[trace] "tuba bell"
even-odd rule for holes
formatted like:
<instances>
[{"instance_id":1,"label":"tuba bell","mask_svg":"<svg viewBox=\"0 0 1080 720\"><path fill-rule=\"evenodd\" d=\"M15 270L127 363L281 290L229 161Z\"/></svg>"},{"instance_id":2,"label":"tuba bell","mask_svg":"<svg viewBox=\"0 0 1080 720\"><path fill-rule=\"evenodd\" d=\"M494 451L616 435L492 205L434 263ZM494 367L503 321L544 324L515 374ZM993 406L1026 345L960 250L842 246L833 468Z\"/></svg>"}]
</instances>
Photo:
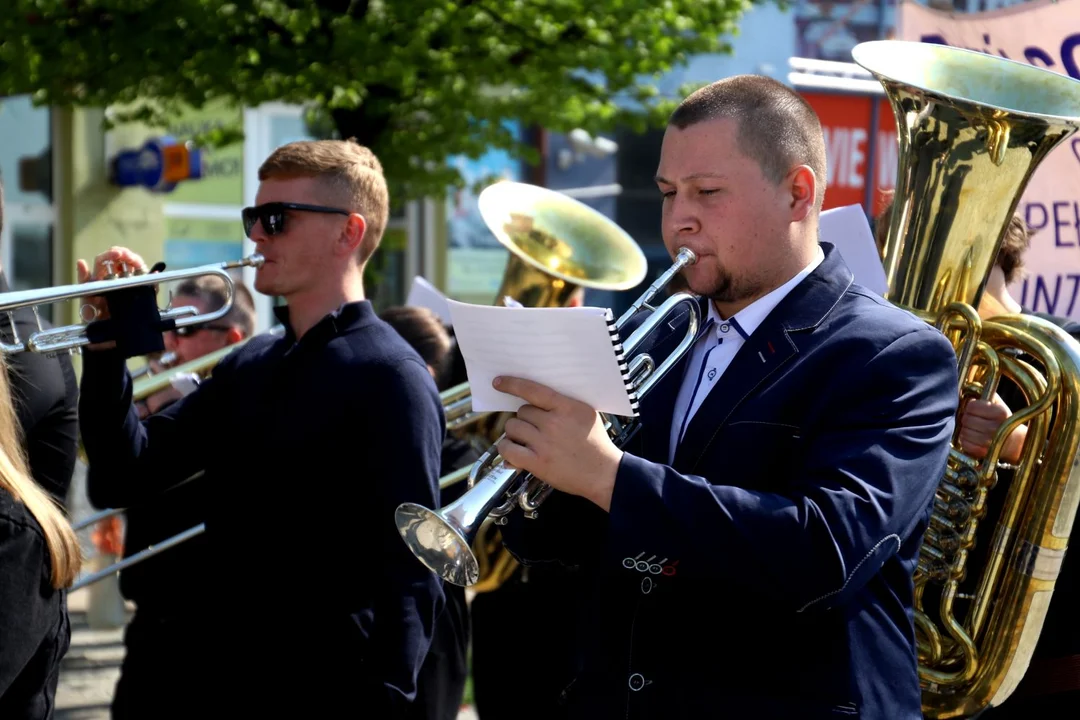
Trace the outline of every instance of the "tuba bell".
<instances>
[{"instance_id":1,"label":"tuba bell","mask_svg":"<svg viewBox=\"0 0 1080 720\"><path fill-rule=\"evenodd\" d=\"M492 234L510 253L494 304L503 305L507 297L527 307L564 307L570 303L575 293L582 288L612 291L628 290L639 285L647 274L647 262L641 248L622 228L593 208L558 191L520 182L502 181L486 187L477 198L480 214ZM468 382L443 390L441 397L448 432L470 437L483 448L500 436L503 422L512 414L473 412ZM493 523L485 523L472 537L481 580L471 588L475 593L496 590L518 570L518 563L501 544L501 537ZM441 479L441 488L468 479L468 472L457 472Z\"/></svg>"},{"instance_id":2,"label":"tuba bell","mask_svg":"<svg viewBox=\"0 0 1080 720\"><path fill-rule=\"evenodd\" d=\"M914 571L915 623L925 718L968 718L1007 699L1026 672L1047 612L1080 499L1080 343L1053 324L1028 315L1000 315L984 321L976 310L1010 220L1033 173L1046 156L1080 127L1080 84L1066 76L994 56L940 45L876 40L855 46L852 58L882 83L895 115L898 133L899 164L892 214L886 231L884 259L890 300L933 324L952 341L958 357L961 405L969 398L991 399L1003 379L1019 388L1026 401L998 430L983 460L962 453L957 430ZM1029 427L1023 454L1012 471L998 463L1005 439L1023 422Z\"/></svg>"},{"instance_id":3,"label":"tuba bell","mask_svg":"<svg viewBox=\"0 0 1080 720\"><path fill-rule=\"evenodd\" d=\"M577 290L582 288L612 291L631 290L643 281L647 272L646 258L637 243L621 228L600 212L558 191L520 182L502 181L486 187L478 196L479 211L486 225L496 238L510 253L501 283L495 297L495 305L503 305L507 297L527 307L563 307L569 304ZM442 398L448 431L457 431L473 425L490 414L471 412L471 396L467 382L443 391Z\"/></svg>"}]
</instances>

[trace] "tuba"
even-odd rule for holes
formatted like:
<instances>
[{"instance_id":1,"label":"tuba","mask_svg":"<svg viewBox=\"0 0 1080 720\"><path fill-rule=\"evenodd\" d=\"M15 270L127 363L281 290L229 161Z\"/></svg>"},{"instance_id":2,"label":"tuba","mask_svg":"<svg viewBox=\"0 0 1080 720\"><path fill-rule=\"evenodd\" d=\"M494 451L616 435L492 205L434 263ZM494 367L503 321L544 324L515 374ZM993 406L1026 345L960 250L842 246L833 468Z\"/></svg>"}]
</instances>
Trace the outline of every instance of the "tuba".
<instances>
[{"instance_id":1,"label":"tuba","mask_svg":"<svg viewBox=\"0 0 1080 720\"><path fill-rule=\"evenodd\" d=\"M881 82L894 112L898 128L899 164L892 214L886 233L884 262L889 286L887 298L936 326L953 342L958 362L961 405L969 398L991 399L1002 381L1016 385L1026 400L998 430L984 459L963 454L956 436L936 495L914 575L915 626L925 718L969 718L1008 699L1025 673L1042 628L1080 500L1080 343L1051 323L1027 315L999 315L983 321L976 310L1008 224L1033 173L1046 156L1080 127L1080 84L1064 75L989 55L940 45L876 40L855 46L852 58ZM1005 439L1024 422L1029 428L1021 459L1010 469L999 462Z\"/></svg>"},{"instance_id":2,"label":"tuba","mask_svg":"<svg viewBox=\"0 0 1080 720\"><path fill-rule=\"evenodd\" d=\"M524 183L504 181L486 187L477 198L480 214L489 229L510 254L494 304L503 305L507 297L527 307L564 307L570 303L576 291L582 288L612 291L628 290L640 285L647 273L646 257L638 245L625 231L600 212L558 191ZM448 432L475 438L481 448L497 438L508 414L473 412L468 382L443 390L441 396ZM474 537L481 581L471 589L481 593L496 589L517 571L518 564L502 546L496 527L488 523ZM469 478L465 469L441 478L442 489Z\"/></svg>"}]
</instances>

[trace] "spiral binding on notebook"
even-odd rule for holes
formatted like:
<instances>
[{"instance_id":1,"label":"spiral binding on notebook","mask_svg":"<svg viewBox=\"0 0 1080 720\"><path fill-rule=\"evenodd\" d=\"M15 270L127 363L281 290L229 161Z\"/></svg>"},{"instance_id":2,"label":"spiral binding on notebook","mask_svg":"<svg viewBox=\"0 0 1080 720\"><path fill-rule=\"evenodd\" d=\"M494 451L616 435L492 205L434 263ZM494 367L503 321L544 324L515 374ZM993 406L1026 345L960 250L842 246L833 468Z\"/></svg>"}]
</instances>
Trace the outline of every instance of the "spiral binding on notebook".
<instances>
[{"instance_id":1,"label":"spiral binding on notebook","mask_svg":"<svg viewBox=\"0 0 1080 720\"><path fill-rule=\"evenodd\" d=\"M629 366L626 359L621 337L612 311L608 308L605 318L615 354L631 406L634 412L634 417L638 417L639 402L629 375Z\"/></svg>"}]
</instances>

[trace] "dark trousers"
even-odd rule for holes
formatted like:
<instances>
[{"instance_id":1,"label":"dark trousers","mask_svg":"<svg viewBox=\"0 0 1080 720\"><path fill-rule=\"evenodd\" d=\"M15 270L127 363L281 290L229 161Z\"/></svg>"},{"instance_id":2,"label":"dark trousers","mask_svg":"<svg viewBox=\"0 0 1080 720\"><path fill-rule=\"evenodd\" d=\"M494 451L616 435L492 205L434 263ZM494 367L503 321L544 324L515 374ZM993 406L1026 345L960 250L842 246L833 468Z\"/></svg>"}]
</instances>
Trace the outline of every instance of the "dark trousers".
<instances>
[{"instance_id":1,"label":"dark trousers","mask_svg":"<svg viewBox=\"0 0 1080 720\"><path fill-rule=\"evenodd\" d=\"M199 616L153 614L140 608L126 627L124 638L125 654L111 709L112 720L161 720L215 716L214 703L210 698L212 690L206 670L209 664L207 654L212 651L204 641L209 625Z\"/></svg>"},{"instance_id":2,"label":"dark trousers","mask_svg":"<svg viewBox=\"0 0 1080 720\"><path fill-rule=\"evenodd\" d=\"M1009 698L999 707L991 708L977 716L979 720L1055 720L1059 718L1072 718L1080 716L1080 690L1068 692L1037 696L1014 695Z\"/></svg>"},{"instance_id":3,"label":"dark trousers","mask_svg":"<svg viewBox=\"0 0 1080 720\"><path fill-rule=\"evenodd\" d=\"M445 583L446 605L442 613L436 621L431 646L419 673L417 687L417 696L409 711L409 720L456 720L463 699L468 672L468 647L470 632L470 615L463 588Z\"/></svg>"},{"instance_id":4,"label":"dark trousers","mask_svg":"<svg viewBox=\"0 0 1080 720\"><path fill-rule=\"evenodd\" d=\"M482 720L552 720L565 715L560 696L574 678L578 621L576 603L580 601L580 589L569 572L559 569L519 568L518 572L498 589L475 596L471 608L473 628L472 672L477 713ZM522 688L528 688L527 697L522 696Z\"/></svg>"}]
</instances>

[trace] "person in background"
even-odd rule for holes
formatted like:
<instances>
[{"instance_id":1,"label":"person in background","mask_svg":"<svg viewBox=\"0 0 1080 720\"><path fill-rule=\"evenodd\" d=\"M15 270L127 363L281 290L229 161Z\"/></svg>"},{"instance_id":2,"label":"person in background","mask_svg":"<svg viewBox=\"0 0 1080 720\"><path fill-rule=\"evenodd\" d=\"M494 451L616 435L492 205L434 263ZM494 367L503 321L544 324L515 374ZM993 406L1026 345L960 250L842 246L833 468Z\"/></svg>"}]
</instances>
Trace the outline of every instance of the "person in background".
<instances>
[{"instance_id":1,"label":"person in background","mask_svg":"<svg viewBox=\"0 0 1080 720\"><path fill-rule=\"evenodd\" d=\"M0 354L0 438L0 718L7 720L50 720L54 717L55 699L61 660L70 647L71 631L67 606L67 590L79 572L82 560L79 543L59 504L30 475L13 406L5 358Z\"/></svg>"},{"instance_id":2,"label":"person in background","mask_svg":"<svg viewBox=\"0 0 1080 720\"><path fill-rule=\"evenodd\" d=\"M558 713L559 692L572 680L575 668L575 643L577 608L570 600L587 594L587 575L574 568L556 564L523 566L506 550L497 526L491 526L481 533L475 546L486 546L489 565L510 562L509 570L498 573L504 578L500 584L489 583L485 590L474 595L470 607L472 626L472 682L477 713L485 720L549 720ZM485 449L501 435L504 424L513 414L496 413L476 426L484 434L476 440ZM530 618L530 640L526 643L506 643L506 628L515 626L524 617ZM456 376L448 387L467 380L464 359L456 345L453 354ZM527 677L534 692L528 703L519 702L519 677ZM579 286L569 297L566 307L582 307L585 303L585 290Z\"/></svg>"},{"instance_id":3,"label":"person in background","mask_svg":"<svg viewBox=\"0 0 1080 720\"><path fill-rule=\"evenodd\" d=\"M214 322L177 328L164 334L165 351L173 357L170 367L174 368L193 361L250 337L254 333L256 315L252 293L242 282L235 282L232 308L226 316ZM211 275L187 279L180 283L173 292L171 306L176 307L196 306L200 314L214 312L224 305L227 299L225 283L219 277ZM193 389L192 378L178 378L171 386L136 402L141 418L159 411ZM167 370L153 365L156 361L150 360L155 375Z\"/></svg>"},{"instance_id":4,"label":"person in background","mask_svg":"<svg viewBox=\"0 0 1080 720\"><path fill-rule=\"evenodd\" d=\"M978 716L980 720L1028 720L1034 718L1070 717L1080 706L1080 620L1075 609L1080 605L1080 558L1072 551L1065 554L1044 623L1028 669L1014 693L1000 706L988 709ZM1032 315L1056 324L1080 342L1080 324L1068 318L1025 309L1010 293L1009 287L1023 277L1025 256L1030 248L1034 232L1017 212L1009 222L978 307L979 316L986 321L1002 314ZM999 427L1013 415L1014 411L1028 404L1018 386L1004 377L991 401L974 398L964 404L959 421L961 450L977 459L984 458ZM989 497L987 517L997 517L1014 472L1011 466L1019 461L1026 445L1027 425L1020 425L1006 438L1000 455L999 478ZM876 219L875 234L879 249L884 256L884 231L888 224L892 201L890 197ZM988 538L973 549L969 563L977 567L989 546Z\"/></svg>"},{"instance_id":5,"label":"person in background","mask_svg":"<svg viewBox=\"0 0 1080 720\"><path fill-rule=\"evenodd\" d=\"M7 363L11 394L31 476L65 508L73 476L78 452L78 385L70 355L63 351L52 357L28 351L7 356ZM28 307L13 312L14 328L7 317L0 318L0 339L7 343L14 342L16 331L20 340L24 341L39 328L33 309ZM0 267L0 294L12 290L4 269ZM3 227L3 186L0 182L0 231ZM54 326L42 317L41 328L49 329Z\"/></svg>"}]
</instances>

